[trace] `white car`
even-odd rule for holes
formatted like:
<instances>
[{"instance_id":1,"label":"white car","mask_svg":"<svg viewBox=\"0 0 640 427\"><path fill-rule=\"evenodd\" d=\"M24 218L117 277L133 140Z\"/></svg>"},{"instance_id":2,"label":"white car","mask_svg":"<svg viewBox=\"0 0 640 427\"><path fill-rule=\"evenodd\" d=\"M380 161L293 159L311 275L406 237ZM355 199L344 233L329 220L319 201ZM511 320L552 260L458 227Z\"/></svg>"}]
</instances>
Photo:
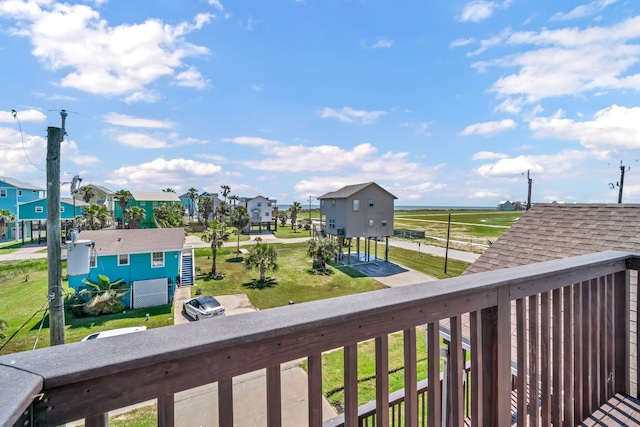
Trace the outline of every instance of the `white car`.
<instances>
[{"instance_id":1,"label":"white car","mask_svg":"<svg viewBox=\"0 0 640 427\"><path fill-rule=\"evenodd\" d=\"M146 326L139 326L133 327L122 328L110 330L99 332L89 335L82 339L82 341L105 338L108 337L125 334L143 331L147 329Z\"/></svg>"},{"instance_id":2,"label":"white car","mask_svg":"<svg viewBox=\"0 0 640 427\"><path fill-rule=\"evenodd\" d=\"M225 315L225 308L212 296L202 296L190 299L183 302L183 314L187 315L195 320L199 320L208 318L212 318Z\"/></svg>"}]
</instances>

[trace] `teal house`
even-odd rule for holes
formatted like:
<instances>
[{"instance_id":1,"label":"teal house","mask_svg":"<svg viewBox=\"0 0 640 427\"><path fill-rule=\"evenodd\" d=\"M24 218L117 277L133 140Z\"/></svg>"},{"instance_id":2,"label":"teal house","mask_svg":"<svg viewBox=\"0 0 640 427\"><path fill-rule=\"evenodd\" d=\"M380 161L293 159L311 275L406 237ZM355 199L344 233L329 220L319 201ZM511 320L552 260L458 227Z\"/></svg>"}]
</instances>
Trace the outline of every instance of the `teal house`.
<instances>
[{"instance_id":1,"label":"teal house","mask_svg":"<svg viewBox=\"0 0 640 427\"><path fill-rule=\"evenodd\" d=\"M22 203L18 206L20 231L23 236L31 236L32 239L40 235L39 231L45 228L47 216L47 199L44 198ZM60 213L62 237L64 241L70 237L70 232L73 225L73 219L78 216L83 216L88 205L87 203L80 201L75 201L70 198L60 198Z\"/></svg>"},{"instance_id":2,"label":"teal house","mask_svg":"<svg viewBox=\"0 0 640 427\"><path fill-rule=\"evenodd\" d=\"M153 228L157 227L154 212L154 208L162 204L181 203L180 199L175 193L170 191L169 192L129 191L133 197L128 203L127 208L135 206L142 208L145 212L145 218L141 220L140 228ZM115 205L115 215L116 221L121 222L124 217L122 208L117 202Z\"/></svg>"},{"instance_id":3,"label":"teal house","mask_svg":"<svg viewBox=\"0 0 640 427\"><path fill-rule=\"evenodd\" d=\"M32 236L29 234L25 236L21 233L23 231L20 225L21 218L18 208L20 204L43 198L45 195L45 189L29 183L6 177L0 177L0 211L8 211L13 219L11 222L2 222L0 225L0 239L18 240L18 239Z\"/></svg>"},{"instance_id":4,"label":"teal house","mask_svg":"<svg viewBox=\"0 0 640 427\"><path fill-rule=\"evenodd\" d=\"M87 230L80 232L78 238L67 243L68 277L69 286L77 291L87 287L81 281L86 278L96 283L99 274L106 275L113 281L120 278L130 287L130 292L122 299L126 307L133 308L151 307L170 303L173 299L176 286L193 280L193 248L184 248L184 228L167 228L161 229Z\"/></svg>"}]
</instances>

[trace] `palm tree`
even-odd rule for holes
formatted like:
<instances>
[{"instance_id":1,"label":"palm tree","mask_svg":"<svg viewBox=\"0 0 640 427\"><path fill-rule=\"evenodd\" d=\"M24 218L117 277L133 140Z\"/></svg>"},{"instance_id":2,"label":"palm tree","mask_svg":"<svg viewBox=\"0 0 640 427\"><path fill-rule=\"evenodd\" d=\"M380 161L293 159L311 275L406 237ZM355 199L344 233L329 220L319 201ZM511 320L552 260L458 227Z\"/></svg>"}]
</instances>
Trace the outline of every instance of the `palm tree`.
<instances>
[{"instance_id":1,"label":"palm tree","mask_svg":"<svg viewBox=\"0 0 640 427\"><path fill-rule=\"evenodd\" d=\"M247 270L258 269L260 273L260 281L264 281L266 271L277 271L278 269L277 261L278 253L275 247L267 244L257 243L249 255L245 260L245 269Z\"/></svg>"},{"instance_id":2,"label":"palm tree","mask_svg":"<svg viewBox=\"0 0 640 427\"><path fill-rule=\"evenodd\" d=\"M313 239L309 241L308 251L308 255L313 258L313 268L316 269L326 270L326 261L328 261L334 256L337 249L336 243L331 238L322 238L320 239Z\"/></svg>"},{"instance_id":3,"label":"palm tree","mask_svg":"<svg viewBox=\"0 0 640 427\"><path fill-rule=\"evenodd\" d=\"M213 211L213 199L209 196L200 195L198 198L198 211L199 217L203 217L205 226L209 220L209 216Z\"/></svg>"},{"instance_id":4,"label":"palm tree","mask_svg":"<svg viewBox=\"0 0 640 427\"><path fill-rule=\"evenodd\" d=\"M88 224L89 229L94 230L98 229L96 222L98 220L101 209L101 206L96 204L92 204L85 209L85 214ZM103 205L102 207L106 211L106 209Z\"/></svg>"},{"instance_id":5,"label":"palm tree","mask_svg":"<svg viewBox=\"0 0 640 427\"><path fill-rule=\"evenodd\" d=\"M139 229L142 219L146 219L146 213L144 209L137 206L133 206L126 209L125 214L127 218L128 216L129 222L129 229Z\"/></svg>"},{"instance_id":6,"label":"palm tree","mask_svg":"<svg viewBox=\"0 0 640 427\"><path fill-rule=\"evenodd\" d=\"M227 197L230 193L230 187L227 185L222 185L221 188L223 197L225 198L225 201L227 201Z\"/></svg>"},{"instance_id":7,"label":"palm tree","mask_svg":"<svg viewBox=\"0 0 640 427\"><path fill-rule=\"evenodd\" d=\"M95 197L97 193L94 187L90 186L82 186L76 191L82 195L82 200L86 203L90 203L91 199Z\"/></svg>"},{"instance_id":8,"label":"palm tree","mask_svg":"<svg viewBox=\"0 0 640 427\"><path fill-rule=\"evenodd\" d=\"M223 246L224 241L228 241L229 234L225 223L214 220L209 225L209 227L204 230L200 240L211 243L212 257L212 266L211 270L212 274L216 273L217 250Z\"/></svg>"},{"instance_id":9,"label":"palm tree","mask_svg":"<svg viewBox=\"0 0 640 427\"><path fill-rule=\"evenodd\" d=\"M178 202L174 202L172 203L164 203L154 207L153 214L154 212L154 219L158 227L165 228L170 228L183 227L185 222L183 214L184 212L184 206Z\"/></svg>"},{"instance_id":10,"label":"palm tree","mask_svg":"<svg viewBox=\"0 0 640 427\"><path fill-rule=\"evenodd\" d=\"M229 206L227 202L225 201L221 201L219 205L216 209L216 212L218 217L220 221L225 221L227 216L229 213Z\"/></svg>"},{"instance_id":11,"label":"palm tree","mask_svg":"<svg viewBox=\"0 0 640 427\"><path fill-rule=\"evenodd\" d=\"M101 228L103 228L109 225L110 219L108 211L106 206L102 205L101 204L97 217L98 221L100 222Z\"/></svg>"},{"instance_id":12,"label":"palm tree","mask_svg":"<svg viewBox=\"0 0 640 427\"><path fill-rule=\"evenodd\" d=\"M112 282L108 276L99 274L97 282L93 282L86 278L81 281L91 289L84 289L79 292L80 295L90 295L89 302L83 307L83 311L90 315L108 314L121 312L125 307L120 298L129 292L129 288L123 283L122 278Z\"/></svg>"},{"instance_id":13,"label":"palm tree","mask_svg":"<svg viewBox=\"0 0 640 427\"><path fill-rule=\"evenodd\" d=\"M290 220L292 228L295 233L296 229L297 215L302 209L300 202L294 201L292 205L291 205L289 209L290 213Z\"/></svg>"},{"instance_id":14,"label":"palm tree","mask_svg":"<svg viewBox=\"0 0 640 427\"><path fill-rule=\"evenodd\" d=\"M278 212L278 218L280 221L281 226L285 226L288 219L287 211L282 211Z\"/></svg>"},{"instance_id":15,"label":"palm tree","mask_svg":"<svg viewBox=\"0 0 640 427\"><path fill-rule=\"evenodd\" d=\"M170 192L175 193L175 190L170 187L167 188L162 190L164 192Z\"/></svg>"},{"instance_id":16,"label":"palm tree","mask_svg":"<svg viewBox=\"0 0 640 427\"><path fill-rule=\"evenodd\" d=\"M249 224L250 220L249 214L247 210L244 206L238 206L232 213L230 217L230 225L236 229L235 231L237 235L237 253L240 253L239 247L240 235L242 230Z\"/></svg>"},{"instance_id":17,"label":"palm tree","mask_svg":"<svg viewBox=\"0 0 640 427\"><path fill-rule=\"evenodd\" d=\"M236 206L238 201L239 201L239 197L236 195L232 195L230 196L229 197L229 201L232 202L232 209L235 209Z\"/></svg>"},{"instance_id":18,"label":"palm tree","mask_svg":"<svg viewBox=\"0 0 640 427\"><path fill-rule=\"evenodd\" d=\"M122 228L124 229L125 218L124 215L128 204L133 198L132 194L127 190L118 190L114 195L114 197L121 209L123 217L121 218L122 222Z\"/></svg>"},{"instance_id":19,"label":"palm tree","mask_svg":"<svg viewBox=\"0 0 640 427\"><path fill-rule=\"evenodd\" d=\"M194 209L195 205L195 201L198 195L198 191L196 188L192 187L188 190L187 195L190 200L189 211L190 221L193 222Z\"/></svg>"}]
</instances>

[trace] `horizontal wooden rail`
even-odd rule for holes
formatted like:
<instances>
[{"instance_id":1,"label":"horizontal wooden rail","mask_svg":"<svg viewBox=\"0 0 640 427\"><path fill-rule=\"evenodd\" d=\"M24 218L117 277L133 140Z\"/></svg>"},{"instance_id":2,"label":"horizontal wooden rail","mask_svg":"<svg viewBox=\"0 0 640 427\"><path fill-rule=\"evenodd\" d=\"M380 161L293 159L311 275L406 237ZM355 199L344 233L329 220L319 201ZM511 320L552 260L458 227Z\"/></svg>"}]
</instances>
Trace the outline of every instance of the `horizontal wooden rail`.
<instances>
[{"instance_id":1,"label":"horizontal wooden rail","mask_svg":"<svg viewBox=\"0 0 640 427\"><path fill-rule=\"evenodd\" d=\"M413 285L288 306L220 319L213 322L198 322L148 330L142 333L117 336L107 340L95 340L0 356L0 425L13 425L24 411L32 410L34 425L57 425L83 418L95 419L112 410L157 398L170 407L169 397L178 392L214 382L232 387L231 378L263 368L270 368L270 393L277 393L280 388L275 368L283 363L312 355L316 359L322 352L343 347L351 349L359 342L384 336L397 331L405 331L406 347L405 360L415 364L415 342L415 327L426 324L436 325L469 312L472 320L472 334L480 343L478 373L482 379L481 389L472 393L478 399L490 395L474 413L480 412L485 425L510 425L511 360L509 316L511 301L567 287L565 286L611 275L619 282L630 264L637 261L633 254L610 251L561 260L465 276L424 284ZM616 357L629 352L629 344L617 340L625 336L624 322L628 322L628 313L621 318L612 319ZM428 399L432 405L426 413L437 421L441 415L440 401L446 398L437 392ZM615 389L624 392L627 363L616 367ZM627 304L623 292L612 292L611 298L619 308ZM219 401L227 406L232 401L231 390L219 394ZM411 398L409 421L414 424L417 399ZM349 395L349 417L353 415L355 394ZM317 379L313 379L313 402L317 404ZM350 349L348 363L353 369L355 356ZM276 426L280 415L274 413L270 418ZM173 408L164 406L163 413L172 414ZM310 410L313 419L317 420L317 412ZM347 372L347 378L352 381L353 372Z\"/></svg>"}]
</instances>

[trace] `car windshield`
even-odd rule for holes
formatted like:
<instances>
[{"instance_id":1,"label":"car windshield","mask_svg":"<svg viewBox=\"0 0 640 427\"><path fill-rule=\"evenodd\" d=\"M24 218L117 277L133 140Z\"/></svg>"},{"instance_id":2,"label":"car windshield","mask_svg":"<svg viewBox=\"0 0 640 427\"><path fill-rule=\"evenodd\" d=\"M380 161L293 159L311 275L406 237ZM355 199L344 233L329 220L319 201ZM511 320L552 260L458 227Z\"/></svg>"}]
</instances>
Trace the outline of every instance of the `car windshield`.
<instances>
[{"instance_id":1,"label":"car windshield","mask_svg":"<svg viewBox=\"0 0 640 427\"><path fill-rule=\"evenodd\" d=\"M212 298L208 298L200 300L201 308L206 309L204 310L213 309L220 307L220 304L216 299Z\"/></svg>"}]
</instances>

